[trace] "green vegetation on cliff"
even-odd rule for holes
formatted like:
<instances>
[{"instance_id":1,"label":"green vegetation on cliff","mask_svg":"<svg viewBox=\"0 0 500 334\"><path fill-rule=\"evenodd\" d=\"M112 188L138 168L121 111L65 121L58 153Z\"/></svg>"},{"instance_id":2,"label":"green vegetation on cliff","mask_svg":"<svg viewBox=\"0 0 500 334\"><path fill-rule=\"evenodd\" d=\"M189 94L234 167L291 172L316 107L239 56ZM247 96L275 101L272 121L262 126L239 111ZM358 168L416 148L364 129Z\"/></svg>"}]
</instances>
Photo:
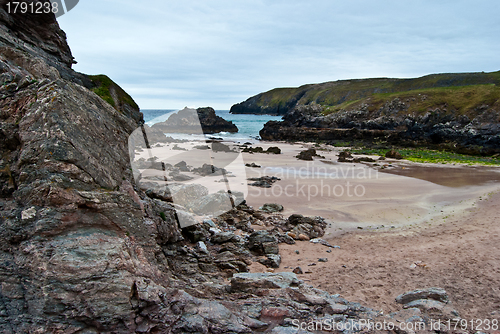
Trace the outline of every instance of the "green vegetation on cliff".
<instances>
[{"instance_id":1,"label":"green vegetation on cliff","mask_svg":"<svg viewBox=\"0 0 500 334\"><path fill-rule=\"evenodd\" d=\"M107 76L102 74L100 75L93 75L89 76L95 86L92 90L95 93L112 106L118 111L122 111L122 105L128 105L137 110L140 108L138 106L129 94L127 93L118 85Z\"/></svg>"},{"instance_id":2,"label":"green vegetation on cliff","mask_svg":"<svg viewBox=\"0 0 500 334\"><path fill-rule=\"evenodd\" d=\"M374 110L397 97L401 99L409 99L410 104L414 102L409 111L419 113L438 107L448 106L462 113L483 104L489 104L490 107L498 102L499 97L500 71L488 73L469 73L435 74L413 79L404 79L382 78L346 80L306 85L295 88L278 88L252 97L247 100L232 107L230 112L237 113L277 114L283 115L297 105L306 105L317 104L325 107L325 113L347 110L359 109L365 103L370 110Z\"/></svg>"}]
</instances>

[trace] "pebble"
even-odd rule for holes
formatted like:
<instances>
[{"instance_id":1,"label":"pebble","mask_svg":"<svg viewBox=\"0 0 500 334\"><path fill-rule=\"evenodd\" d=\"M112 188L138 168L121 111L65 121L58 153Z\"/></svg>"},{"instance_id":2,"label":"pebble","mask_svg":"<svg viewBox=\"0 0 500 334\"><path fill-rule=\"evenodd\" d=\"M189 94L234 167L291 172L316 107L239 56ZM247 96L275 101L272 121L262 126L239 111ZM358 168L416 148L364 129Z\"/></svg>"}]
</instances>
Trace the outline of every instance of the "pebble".
<instances>
[{"instance_id":1,"label":"pebble","mask_svg":"<svg viewBox=\"0 0 500 334\"><path fill-rule=\"evenodd\" d=\"M295 250L296 255L297 254L300 254L299 250Z\"/></svg>"},{"instance_id":2,"label":"pebble","mask_svg":"<svg viewBox=\"0 0 500 334\"><path fill-rule=\"evenodd\" d=\"M293 271L293 273L298 274L303 274L303 272L301 268L300 267L296 267Z\"/></svg>"},{"instance_id":3,"label":"pebble","mask_svg":"<svg viewBox=\"0 0 500 334\"><path fill-rule=\"evenodd\" d=\"M315 266L318 264L314 263L310 263L312 264L308 264L308 266Z\"/></svg>"},{"instance_id":4,"label":"pebble","mask_svg":"<svg viewBox=\"0 0 500 334\"><path fill-rule=\"evenodd\" d=\"M318 262L328 262L328 258L320 258L319 257Z\"/></svg>"},{"instance_id":5,"label":"pebble","mask_svg":"<svg viewBox=\"0 0 500 334\"><path fill-rule=\"evenodd\" d=\"M330 249L325 252L330 253L333 251Z\"/></svg>"}]
</instances>

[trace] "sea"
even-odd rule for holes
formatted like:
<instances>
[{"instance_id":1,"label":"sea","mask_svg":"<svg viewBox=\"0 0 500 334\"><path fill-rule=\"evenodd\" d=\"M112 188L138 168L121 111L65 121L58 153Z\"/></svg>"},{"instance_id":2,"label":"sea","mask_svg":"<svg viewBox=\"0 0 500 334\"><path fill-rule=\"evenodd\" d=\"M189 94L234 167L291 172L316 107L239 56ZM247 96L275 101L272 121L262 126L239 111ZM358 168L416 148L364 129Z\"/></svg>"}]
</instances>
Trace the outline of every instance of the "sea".
<instances>
[{"instance_id":1,"label":"sea","mask_svg":"<svg viewBox=\"0 0 500 334\"><path fill-rule=\"evenodd\" d=\"M253 143L260 140L259 132L263 127L265 123L271 120L279 121L283 118L280 116L261 115L245 114L233 114L229 113L229 110L216 110L216 114L228 121L232 121L239 129L239 133L231 133L225 132L209 135L211 137L215 137L230 141L242 143L247 142L251 142ZM153 124L167 120L170 115L178 111L173 109L141 109L144 115L144 120L147 125L152 126ZM168 135L176 139L196 139L184 134L170 134Z\"/></svg>"}]
</instances>

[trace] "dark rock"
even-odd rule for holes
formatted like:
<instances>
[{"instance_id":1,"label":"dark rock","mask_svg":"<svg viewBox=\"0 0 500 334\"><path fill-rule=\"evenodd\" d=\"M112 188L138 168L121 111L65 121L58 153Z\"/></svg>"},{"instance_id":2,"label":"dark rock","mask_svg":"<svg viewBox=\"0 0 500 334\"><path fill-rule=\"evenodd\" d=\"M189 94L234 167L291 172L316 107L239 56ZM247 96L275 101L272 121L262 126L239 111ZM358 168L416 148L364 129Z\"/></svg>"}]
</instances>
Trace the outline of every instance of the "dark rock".
<instances>
[{"instance_id":1,"label":"dark rock","mask_svg":"<svg viewBox=\"0 0 500 334\"><path fill-rule=\"evenodd\" d=\"M293 271L293 273L298 274L303 274L303 272L301 268L302 267L296 267Z\"/></svg>"},{"instance_id":2,"label":"dark rock","mask_svg":"<svg viewBox=\"0 0 500 334\"><path fill-rule=\"evenodd\" d=\"M316 149L310 148L312 149L304 150L306 151L301 151L296 157L300 160L312 161L313 159L313 157L325 158L326 157L317 154Z\"/></svg>"},{"instance_id":3,"label":"dark rock","mask_svg":"<svg viewBox=\"0 0 500 334\"><path fill-rule=\"evenodd\" d=\"M403 156L398 152L394 150L390 150L385 154L385 158L399 159L403 159Z\"/></svg>"},{"instance_id":4,"label":"dark rock","mask_svg":"<svg viewBox=\"0 0 500 334\"><path fill-rule=\"evenodd\" d=\"M267 231L263 230L264 231L257 231L253 233L249 237L248 244L248 248L253 251L260 255L269 254L279 254L279 248L277 239L271 234Z\"/></svg>"},{"instance_id":5,"label":"dark rock","mask_svg":"<svg viewBox=\"0 0 500 334\"><path fill-rule=\"evenodd\" d=\"M254 163L248 163L244 165L247 167L256 168L261 168L261 166Z\"/></svg>"},{"instance_id":6,"label":"dark rock","mask_svg":"<svg viewBox=\"0 0 500 334\"><path fill-rule=\"evenodd\" d=\"M279 204L273 203L267 203L258 209L260 210L268 213L281 212L284 210L283 206Z\"/></svg>"},{"instance_id":7,"label":"dark rock","mask_svg":"<svg viewBox=\"0 0 500 334\"><path fill-rule=\"evenodd\" d=\"M273 268L279 268L281 263L281 256L278 254L268 254L267 253L266 258L262 259L259 260L260 263L268 267Z\"/></svg>"},{"instance_id":8,"label":"dark rock","mask_svg":"<svg viewBox=\"0 0 500 334\"><path fill-rule=\"evenodd\" d=\"M197 110L185 108L171 115L167 121L153 124L152 128L158 129L165 133L185 133L198 134L201 132L207 134L222 132L238 132L238 128L231 122L226 121L221 117L216 115L214 109L209 107L204 108L198 108Z\"/></svg>"},{"instance_id":9,"label":"dark rock","mask_svg":"<svg viewBox=\"0 0 500 334\"><path fill-rule=\"evenodd\" d=\"M338 158L338 162L351 162L353 157L349 151L343 151L339 153Z\"/></svg>"},{"instance_id":10,"label":"dark rock","mask_svg":"<svg viewBox=\"0 0 500 334\"><path fill-rule=\"evenodd\" d=\"M231 241L237 238L237 237L234 233L230 232L222 232L224 233L219 233L212 236L210 239L211 242L216 244L220 244Z\"/></svg>"},{"instance_id":11,"label":"dark rock","mask_svg":"<svg viewBox=\"0 0 500 334\"><path fill-rule=\"evenodd\" d=\"M307 237L307 240L312 239L318 238L324 235L327 224L322 217L305 217L299 214L292 214L287 220L286 224L283 228L284 230L289 231L294 235L295 235L295 239L300 239L300 236L303 235Z\"/></svg>"},{"instance_id":12,"label":"dark rock","mask_svg":"<svg viewBox=\"0 0 500 334\"><path fill-rule=\"evenodd\" d=\"M319 257L318 262L328 262L328 258L320 258Z\"/></svg>"},{"instance_id":13,"label":"dark rock","mask_svg":"<svg viewBox=\"0 0 500 334\"><path fill-rule=\"evenodd\" d=\"M264 177L254 178L248 178L249 181L254 181L253 183L249 183L249 185L254 186L265 188L271 188L272 184L281 179L274 176L262 176Z\"/></svg>"},{"instance_id":14,"label":"dark rock","mask_svg":"<svg viewBox=\"0 0 500 334\"><path fill-rule=\"evenodd\" d=\"M247 147L243 149L242 152L251 153L257 153L276 154L281 154L281 149L277 147L270 147L266 150L265 150L261 147L257 147L253 148L251 147Z\"/></svg>"},{"instance_id":15,"label":"dark rock","mask_svg":"<svg viewBox=\"0 0 500 334\"><path fill-rule=\"evenodd\" d=\"M266 151L266 153L279 154L281 154L281 149L279 147L275 147L275 146L273 147L269 147Z\"/></svg>"}]
</instances>

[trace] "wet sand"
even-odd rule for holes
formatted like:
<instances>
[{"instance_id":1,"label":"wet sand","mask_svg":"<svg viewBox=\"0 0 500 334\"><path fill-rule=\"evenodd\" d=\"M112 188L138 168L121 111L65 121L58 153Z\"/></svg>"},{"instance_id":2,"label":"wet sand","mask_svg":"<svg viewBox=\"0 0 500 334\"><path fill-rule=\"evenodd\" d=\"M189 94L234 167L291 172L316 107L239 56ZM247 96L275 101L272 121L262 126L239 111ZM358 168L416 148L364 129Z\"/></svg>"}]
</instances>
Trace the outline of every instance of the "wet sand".
<instances>
[{"instance_id":1,"label":"wet sand","mask_svg":"<svg viewBox=\"0 0 500 334\"><path fill-rule=\"evenodd\" d=\"M285 208L284 215L295 213L323 216L331 225L325 237L330 237L361 228L383 230L410 225L441 221L451 215L470 209L479 197L500 189L500 168L495 168L445 165L420 164L403 161L387 160L374 163L337 163L337 154L341 150L329 147L333 151L317 151L325 158L316 158L311 162L299 160L294 156L311 145L294 145L282 143L265 143L259 146L267 147L277 145L282 149L282 155L252 154L245 153L243 156L246 163L256 163L263 168L247 168L247 175L252 178L265 175L281 177L281 181L276 182L271 189L249 187L247 202L255 207L271 202L282 204ZM417 177L411 177L414 171ZM382 165L388 166L381 170ZM471 179L466 177L472 174Z\"/></svg>"}]
</instances>

